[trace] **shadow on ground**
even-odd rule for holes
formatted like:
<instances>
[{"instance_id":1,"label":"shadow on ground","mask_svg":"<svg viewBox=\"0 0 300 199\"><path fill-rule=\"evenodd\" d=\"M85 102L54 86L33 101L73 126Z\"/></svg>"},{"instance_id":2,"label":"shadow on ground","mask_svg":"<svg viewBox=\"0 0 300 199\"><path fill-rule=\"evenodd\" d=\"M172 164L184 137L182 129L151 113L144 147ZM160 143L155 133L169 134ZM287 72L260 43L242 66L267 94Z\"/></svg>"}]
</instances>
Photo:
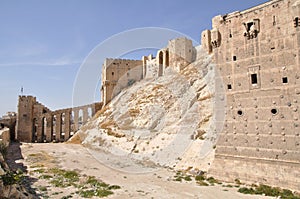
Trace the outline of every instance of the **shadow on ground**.
<instances>
[{"instance_id":1,"label":"shadow on ground","mask_svg":"<svg viewBox=\"0 0 300 199\"><path fill-rule=\"evenodd\" d=\"M20 172L21 170L24 174L24 177L21 183L24 187L28 193L30 193L36 197L34 198L41 198L41 195L37 194L36 191L37 189L32 187L33 183L35 183L38 179L32 177L28 175L28 173L27 166L24 165L21 160L25 159L24 158L21 151L21 147L22 143L16 142L11 142L9 146L7 156L6 161L11 171L16 172Z\"/></svg>"}]
</instances>

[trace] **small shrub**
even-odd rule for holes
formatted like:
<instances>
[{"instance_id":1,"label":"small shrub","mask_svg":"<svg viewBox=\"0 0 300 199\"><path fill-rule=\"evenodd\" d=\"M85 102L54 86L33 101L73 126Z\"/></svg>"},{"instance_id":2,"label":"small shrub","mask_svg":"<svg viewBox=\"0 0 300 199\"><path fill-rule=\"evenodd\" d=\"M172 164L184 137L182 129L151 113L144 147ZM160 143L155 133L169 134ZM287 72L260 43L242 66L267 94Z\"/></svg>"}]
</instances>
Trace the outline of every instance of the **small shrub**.
<instances>
[{"instance_id":1,"label":"small shrub","mask_svg":"<svg viewBox=\"0 0 300 199\"><path fill-rule=\"evenodd\" d=\"M24 178L24 177L23 173L17 173L11 172L7 172L7 173L1 176L0 177L1 181L2 180L4 186L16 184L22 183L21 182Z\"/></svg>"},{"instance_id":2,"label":"small shrub","mask_svg":"<svg viewBox=\"0 0 300 199\"><path fill-rule=\"evenodd\" d=\"M183 179L186 181L192 181L192 180L191 176L185 176Z\"/></svg>"},{"instance_id":3,"label":"small shrub","mask_svg":"<svg viewBox=\"0 0 300 199\"><path fill-rule=\"evenodd\" d=\"M239 179L236 179L234 180L236 184L241 185L241 183Z\"/></svg>"},{"instance_id":4,"label":"small shrub","mask_svg":"<svg viewBox=\"0 0 300 199\"><path fill-rule=\"evenodd\" d=\"M207 181L212 185L216 184L215 183L219 184L219 181L213 178L214 177L211 177L207 178Z\"/></svg>"},{"instance_id":5,"label":"small shrub","mask_svg":"<svg viewBox=\"0 0 300 199\"><path fill-rule=\"evenodd\" d=\"M255 194L255 190L252 188L242 187L238 189L238 192L246 194Z\"/></svg>"},{"instance_id":6,"label":"small shrub","mask_svg":"<svg viewBox=\"0 0 300 199\"><path fill-rule=\"evenodd\" d=\"M202 175L197 175L195 178L196 181L201 181L205 180L205 177Z\"/></svg>"},{"instance_id":7,"label":"small shrub","mask_svg":"<svg viewBox=\"0 0 300 199\"><path fill-rule=\"evenodd\" d=\"M182 181L182 177L177 177L176 176L175 181L181 182Z\"/></svg>"}]
</instances>

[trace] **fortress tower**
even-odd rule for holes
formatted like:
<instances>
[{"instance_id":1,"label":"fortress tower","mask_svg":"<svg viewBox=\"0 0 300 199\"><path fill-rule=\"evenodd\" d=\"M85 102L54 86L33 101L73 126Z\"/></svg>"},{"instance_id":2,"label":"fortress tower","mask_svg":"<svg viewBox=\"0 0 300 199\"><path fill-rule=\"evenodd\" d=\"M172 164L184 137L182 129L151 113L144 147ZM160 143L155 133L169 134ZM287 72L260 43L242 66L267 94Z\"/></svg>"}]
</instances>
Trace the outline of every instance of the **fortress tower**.
<instances>
[{"instance_id":1,"label":"fortress tower","mask_svg":"<svg viewBox=\"0 0 300 199\"><path fill-rule=\"evenodd\" d=\"M35 127L31 124L33 124L33 115L34 115L33 111L33 107L36 102L36 98L31 96L19 96L18 107L17 121L16 134L16 139L20 141L27 142L32 142L33 138L33 132Z\"/></svg>"}]
</instances>

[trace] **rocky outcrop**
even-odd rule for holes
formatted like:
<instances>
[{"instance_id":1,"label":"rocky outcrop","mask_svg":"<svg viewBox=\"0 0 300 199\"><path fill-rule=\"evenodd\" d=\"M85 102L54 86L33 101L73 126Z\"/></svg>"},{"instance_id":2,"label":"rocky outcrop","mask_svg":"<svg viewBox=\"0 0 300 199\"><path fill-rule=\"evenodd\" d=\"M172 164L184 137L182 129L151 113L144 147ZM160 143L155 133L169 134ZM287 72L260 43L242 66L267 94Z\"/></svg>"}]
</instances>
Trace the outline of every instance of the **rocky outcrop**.
<instances>
[{"instance_id":1,"label":"rocky outcrop","mask_svg":"<svg viewBox=\"0 0 300 199\"><path fill-rule=\"evenodd\" d=\"M92 149L100 149L112 154L119 156L129 157L141 161L151 162L162 166L186 168L195 167L207 167L213 156L213 147L215 140L213 125L214 83L214 66L211 62L211 57L206 54L201 48L197 48L197 60L179 72L172 70L172 67L168 67L165 71L164 75L158 78L146 79L136 83L129 88L122 91L89 122L69 141L78 141L79 137L82 144Z\"/></svg>"}]
</instances>

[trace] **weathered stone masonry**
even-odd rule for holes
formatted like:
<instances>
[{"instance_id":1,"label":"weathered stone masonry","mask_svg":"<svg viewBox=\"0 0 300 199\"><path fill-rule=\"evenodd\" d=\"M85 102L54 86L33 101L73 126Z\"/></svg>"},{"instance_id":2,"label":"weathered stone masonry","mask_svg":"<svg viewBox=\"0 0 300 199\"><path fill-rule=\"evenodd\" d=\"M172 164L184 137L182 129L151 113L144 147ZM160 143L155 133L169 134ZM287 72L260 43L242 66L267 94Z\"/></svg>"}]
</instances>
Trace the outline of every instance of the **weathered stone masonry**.
<instances>
[{"instance_id":1,"label":"weathered stone masonry","mask_svg":"<svg viewBox=\"0 0 300 199\"><path fill-rule=\"evenodd\" d=\"M300 191L300 85L300 0L274 0L247 10L213 18L213 29L204 31L202 35L202 45L208 52L213 54L225 88L226 104L225 123L217 144L215 159L209 173L222 180L233 181L237 179L251 183L255 182L284 187Z\"/></svg>"},{"instance_id":2,"label":"weathered stone masonry","mask_svg":"<svg viewBox=\"0 0 300 199\"><path fill-rule=\"evenodd\" d=\"M102 84L101 93L102 101L104 105L108 104L120 91L138 81L142 79L153 78L159 77L163 75L167 67L172 67L175 71L180 72L182 69L195 60L196 53L191 40L184 38L177 38L169 41L167 47L159 50L156 57L154 57L151 55L147 56L143 56L141 60L113 59L106 59L103 65L102 70Z\"/></svg>"},{"instance_id":3,"label":"weathered stone masonry","mask_svg":"<svg viewBox=\"0 0 300 199\"><path fill-rule=\"evenodd\" d=\"M83 124L87 122L89 118L93 116L97 111L101 109L102 103L95 103L88 105L78 107L63 109L52 111L42 104L37 101L35 97L31 96L19 96L16 133L16 139L22 142L50 142L54 141L59 142L68 140Z\"/></svg>"}]
</instances>

